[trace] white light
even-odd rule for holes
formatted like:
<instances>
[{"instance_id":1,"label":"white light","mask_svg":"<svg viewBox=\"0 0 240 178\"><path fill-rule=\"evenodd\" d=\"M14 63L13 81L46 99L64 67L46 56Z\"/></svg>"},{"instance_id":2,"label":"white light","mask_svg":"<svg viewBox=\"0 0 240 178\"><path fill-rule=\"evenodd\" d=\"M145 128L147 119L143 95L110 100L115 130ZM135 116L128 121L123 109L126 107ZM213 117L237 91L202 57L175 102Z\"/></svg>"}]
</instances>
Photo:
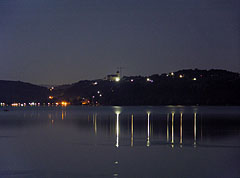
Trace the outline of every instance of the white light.
<instances>
[{"instance_id":1,"label":"white light","mask_svg":"<svg viewBox=\"0 0 240 178\"><path fill-rule=\"evenodd\" d=\"M116 77L115 81L118 82L120 81L120 77Z\"/></svg>"},{"instance_id":2,"label":"white light","mask_svg":"<svg viewBox=\"0 0 240 178\"><path fill-rule=\"evenodd\" d=\"M114 146L119 147L119 116L120 112L116 112L117 116L116 130L116 145Z\"/></svg>"},{"instance_id":3,"label":"white light","mask_svg":"<svg viewBox=\"0 0 240 178\"><path fill-rule=\"evenodd\" d=\"M194 78L192 79L195 81L198 79Z\"/></svg>"}]
</instances>

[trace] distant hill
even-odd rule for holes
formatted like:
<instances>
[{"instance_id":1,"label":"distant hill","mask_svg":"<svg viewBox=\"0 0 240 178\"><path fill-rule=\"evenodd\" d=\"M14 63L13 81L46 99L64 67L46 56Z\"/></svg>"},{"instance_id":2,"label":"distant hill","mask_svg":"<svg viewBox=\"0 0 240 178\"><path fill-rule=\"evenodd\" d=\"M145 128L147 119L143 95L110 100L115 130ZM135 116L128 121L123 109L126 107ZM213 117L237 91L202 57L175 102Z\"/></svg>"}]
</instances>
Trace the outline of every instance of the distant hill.
<instances>
[{"instance_id":1,"label":"distant hill","mask_svg":"<svg viewBox=\"0 0 240 178\"><path fill-rule=\"evenodd\" d=\"M119 81L99 80L84 80L68 85L56 86L52 89L18 81L6 81L0 80L0 102L11 103L18 102L22 103L35 102L45 103L50 102L52 103L66 101L74 105L88 104L91 105L119 105L123 106L128 105L240 105L240 74L224 70L214 69L210 70L186 69L174 72L161 74L156 74L149 76L125 76ZM53 99L47 98L51 95Z\"/></svg>"},{"instance_id":2,"label":"distant hill","mask_svg":"<svg viewBox=\"0 0 240 178\"><path fill-rule=\"evenodd\" d=\"M33 102L43 102L47 101L49 92L47 88L31 84L18 81L10 81L0 80L0 102L10 103L19 102L23 103L26 102L26 103Z\"/></svg>"},{"instance_id":3,"label":"distant hill","mask_svg":"<svg viewBox=\"0 0 240 178\"><path fill-rule=\"evenodd\" d=\"M83 102L88 101L92 104L111 105L240 105L240 78L238 73L231 72L224 70L218 70L214 69L210 70L186 69L188 70L181 70L173 73L157 75L157 74L147 77L139 76L123 77L120 82L118 82L103 80L94 81L87 80L78 82L71 85L64 89L60 89L56 88L54 92L56 100L65 100L69 101L73 104L80 104Z\"/></svg>"}]
</instances>

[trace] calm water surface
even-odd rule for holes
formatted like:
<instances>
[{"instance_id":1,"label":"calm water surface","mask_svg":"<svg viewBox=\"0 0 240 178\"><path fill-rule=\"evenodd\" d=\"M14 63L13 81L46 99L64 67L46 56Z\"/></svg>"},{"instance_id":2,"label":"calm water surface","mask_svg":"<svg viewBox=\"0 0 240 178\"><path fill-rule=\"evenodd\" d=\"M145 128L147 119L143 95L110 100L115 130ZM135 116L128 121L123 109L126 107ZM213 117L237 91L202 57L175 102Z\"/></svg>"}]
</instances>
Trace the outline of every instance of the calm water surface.
<instances>
[{"instance_id":1,"label":"calm water surface","mask_svg":"<svg viewBox=\"0 0 240 178\"><path fill-rule=\"evenodd\" d=\"M0 177L45 177L49 178L56 177L87 177L94 178L103 177L140 178L177 177L182 178L201 177L215 177L240 178L240 107L175 107L171 106L165 107L89 107L71 106L69 107L31 107L17 108L9 107L9 112L5 112L0 107Z\"/></svg>"}]
</instances>

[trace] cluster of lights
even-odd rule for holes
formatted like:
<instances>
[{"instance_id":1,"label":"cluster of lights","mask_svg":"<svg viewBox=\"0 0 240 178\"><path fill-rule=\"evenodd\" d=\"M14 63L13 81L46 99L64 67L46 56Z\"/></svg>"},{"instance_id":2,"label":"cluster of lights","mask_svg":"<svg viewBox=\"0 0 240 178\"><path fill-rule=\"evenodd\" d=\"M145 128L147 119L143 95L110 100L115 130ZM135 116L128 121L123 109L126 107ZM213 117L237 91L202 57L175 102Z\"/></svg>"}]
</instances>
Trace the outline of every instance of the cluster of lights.
<instances>
[{"instance_id":1,"label":"cluster of lights","mask_svg":"<svg viewBox=\"0 0 240 178\"><path fill-rule=\"evenodd\" d=\"M60 105L61 106L65 106L70 105L70 103L65 101L61 101L63 102L58 102L54 104L55 103L50 104L52 103L48 103L48 106L54 105L59 106Z\"/></svg>"},{"instance_id":2,"label":"cluster of lights","mask_svg":"<svg viewBox=\"0 0 240 178\"><path fill-rule=\"evenodd\" d=\"M5 106L7 104L3 103L0 103L0 106Z\"/></svg>"},{"instance_id":3,"label":"cluster of lights","mask_svg":"<svg viewBox=\"0 0 240 178\"><path fill-rule=\"evenodd\" d=\"M100 91L97 91L97 93L98 93L101 98L102 96L102 95Z\"/></svg>"},{"instance_id":4,"label":"cluster of lights","mask_svg":"<svg viewBox=\"0 0 240 178\"><path fill-rule=\"evenodd\" d=\"M66 106L70 104L70 103L63 101L62 100L61 105L66 107Z\"/></svg>"},{"instance_id":5,"label":"cluster of lights","mask_svg":"<svg viewBox=\"0 0 240 178\"><path fill-rule=\"evenodd\" d=\"M149 78L147 78L147 82L149 82L154 83L152 82L154 81Z\"/></svg>"},{"instance_id":6,"label":"cluster of lights","mask_svg":"<svg viewBox=\"0 0 240 178\"><path fill-rule=\"evenodd\" d=\"M54 87L52 87L48 90L53 91L54 89Z\"/></svg>"},{"instance_id":7,"label":"cluster of lights","mask_svg":"<svg viewBox=\"0 0 240 178\"><path fill-rule=\"evenodd\" d=\"M84 98L83 97L82 105L86 105L90 103L90 101Z\"/></svg>"},{"instance_id":8,"label":"cluster of lights","mask_svg":"<svg viewBox=\"0 0 240 178\"><path fill-rule=\"evenodd\" d=\"M32 103L29 103L30 106L40 106L40 103L30 102Z\"/></svg>"},{"instance_id":9,"label":"cluster of lights","mask_svg":"<svg viewBox=\"0 0 240 178\"><path fill-rule=\"evenodd\" d=\"M33 102L29 103L14 103L10 104L10 106L15 107L24 107L28 105L32 107L35 106L41 106L41 103L38 103ZM59 103L58 102L56 103L48 103L47 102L47 106L55 106L53 105L58 106L60 105L61 106L66 106L70 105L70 103L65 101L63 101ZM8 105L4 103L0 103L0 106L8 106ZM44 103L43 104L44 107L46 104ZM89 104L89 101L88 102Z\"/></svg>"},{"instance_id":10,"label":"cluster of lights","mask_svg":"<svg viewBox=\"0 0 240 178\"><path fill-rule=\"evenodd\" d=\"M22 103L12 103L11 106L14 107L25 107L26 105L26 103L20 104Z\"/></svg>"}]
</instances>

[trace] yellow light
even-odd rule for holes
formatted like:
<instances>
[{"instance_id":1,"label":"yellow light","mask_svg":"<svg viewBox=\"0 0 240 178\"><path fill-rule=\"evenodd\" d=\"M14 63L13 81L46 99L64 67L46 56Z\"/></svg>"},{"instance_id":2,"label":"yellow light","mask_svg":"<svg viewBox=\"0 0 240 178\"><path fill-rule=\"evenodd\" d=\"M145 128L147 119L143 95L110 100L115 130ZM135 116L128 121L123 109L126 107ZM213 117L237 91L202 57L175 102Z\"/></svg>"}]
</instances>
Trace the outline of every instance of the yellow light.
<instances>
[{"instance_id":1,"label":"yellow light","mask_svg":"<svg viewBox=\"0 0 240 178\"><path fill-rule=\"evenodd\" d=\"M62 106L67 106L69 103L70 105L70 103L63 101L61 103Z\"/></svg>"},{"instance_id":2,"label":"yellow light","mask_svg":"<svg viewBox=\"0 0 240 178\"><path fill-rule=\"evenodd\" d=\"M171 72L171 76L174 76L174 74L175 73Z\"/></svg>"},{"instance_id":3,"label":"yellow light","mask_svg":"<svg viewBox=\"0 0 240 178\"><path fill-rule=\"evenodd\" d=\"M179 78L183 78L184 76L180 74L179 77Z\"/></svg>"},{"instance_id":4,"label":"yellow light","mask_svg":"<svg viewBox=\"0 0 240 178\"><path fill-rule=\"evenodd\" d=\"M195 81L198 79L194 78L192 79Z\"/></svg>"},{"instance_id":5,"label":"yellow light","mask_svg":"<svg viewBox=\"0 0 240 178\"><path fill-rule=\"evenodd\" d=\"M49 99L53 99L53 96L49 96Z\"/></svg>"},{"instance_id":6,"label":"yellow light","mask_svg":"<svg viewBox=\"0 0 240 178\"><path fill-rule=\"evenodd\" d=\"M121 81L120 80L120 77L116 77L115 80L117 82Z\"/></svg>"}]
</instances>

